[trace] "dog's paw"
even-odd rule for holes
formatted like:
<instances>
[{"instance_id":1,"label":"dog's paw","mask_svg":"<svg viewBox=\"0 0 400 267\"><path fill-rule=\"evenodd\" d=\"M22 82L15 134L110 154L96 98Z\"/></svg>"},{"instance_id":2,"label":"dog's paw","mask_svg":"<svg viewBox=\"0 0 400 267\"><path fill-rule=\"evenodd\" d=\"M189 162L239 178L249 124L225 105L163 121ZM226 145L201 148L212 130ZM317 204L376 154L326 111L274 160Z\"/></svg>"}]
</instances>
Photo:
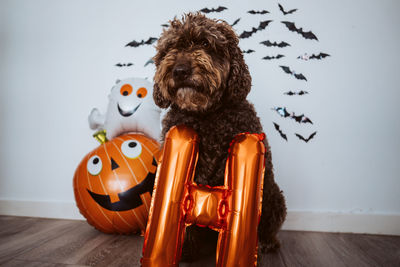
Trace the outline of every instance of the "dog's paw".
<instances>
[{"instance_id":1,"label":"dog's paw","mask_svg":"<svg viewBox=\"0 0 400 267\"><path fill-rule=\"evenodd\" d=\"M280 247L280 243L278 239L275 237L265 242L259 242L258 247L259 254L273 253L277 251Z\"/></svg>"}]
</instances>

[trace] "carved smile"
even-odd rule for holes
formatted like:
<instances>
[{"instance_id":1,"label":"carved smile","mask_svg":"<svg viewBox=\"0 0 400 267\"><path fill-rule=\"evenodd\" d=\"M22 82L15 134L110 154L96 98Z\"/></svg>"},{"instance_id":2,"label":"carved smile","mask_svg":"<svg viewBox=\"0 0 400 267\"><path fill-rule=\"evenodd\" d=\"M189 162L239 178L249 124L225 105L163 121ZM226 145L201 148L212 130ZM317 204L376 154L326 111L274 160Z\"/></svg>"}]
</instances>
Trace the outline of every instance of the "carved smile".
<instances>
[{"instance_id":1,"label":"carved smile","mask_svg":"<svg viewBox=\"0 0 400 267\"><path fill-rule=\"evenodd\" d=\"M94 201L102 207L108 210L113 211L124 211L134 209L142 205L143 203L140 197L144 193L148 192L152 194L154 183L156 173L151 173L149 172L144 180L140 183L124 192L118 193L118 198L119 196L120 201L112 203L109 195L103 195L95 193L87 189L88 193L90 194ZM154 157L153 158L152 165L157 166L157 163Z\"/></svg>"},{"instance_id":2,"label":"carved smile","mask_svg":"<svg viewBox=\"0 0 400 267\"><path fill-rule=\"evenodd\" d=\"M139 107L140 107L141 103L139 104L133 109L125 111L126 110L121 109L121 107L120 107L118 103L118 110L121 115L125 117L128 117L135 113Z\"/></svg>"}]
</instances>

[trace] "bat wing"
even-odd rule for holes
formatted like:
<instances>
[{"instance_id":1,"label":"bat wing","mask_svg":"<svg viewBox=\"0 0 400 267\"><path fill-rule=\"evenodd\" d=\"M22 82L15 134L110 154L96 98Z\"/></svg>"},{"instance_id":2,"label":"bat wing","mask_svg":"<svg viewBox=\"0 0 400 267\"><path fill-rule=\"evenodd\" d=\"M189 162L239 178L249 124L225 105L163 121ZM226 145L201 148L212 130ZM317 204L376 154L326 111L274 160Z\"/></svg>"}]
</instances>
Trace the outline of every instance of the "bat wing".
<instances>
[{"instance_id":1,"label":"bat wing","mask_svg":"<svg viewBox=\"0 0 400 267\"><path fill-rule=\"evenodd\" d=\"M279 8L282 13L285 14L285 12L282 5L278 3Z\"/></svg>"},{"instance_id":2,"label":"bat wing","mask_svg":"<svg viewBox=\"0 0 400 267\"><path fill-rule=\"evenodd\" d=\"M132 66L133 64L134 63L129 63L125 66Z\"/></svg>"},{"instance_id":3,"label":"bat wing","mask_svg":"<svg viewBox=\"0 0 400 267\"><path fill-rule=\"evenodd\" d=\"M307 140L309 141L309 140L313 139L317 132L315 132L311 134Z\"/></svg>"},{"instance_id":4,"label":"bat wing","mask_svg":"<svg viewBox=\"0 0 400 267\"><path fill-rule=\"evenodd\" d=\"M280 66L283 70L285 73L292 74L292 72L289 67L285 66Z\"/></svg>"},{"instance_id":5,"label":"bat wing","mask_svg":"<svg viewBox=\"0 0 400 267\"><path fill-rule=\"evenodd\" d=\"M280 58L284 57L284 55L278 54L276 57L276 59L280 59Z\"/></svg>"},{"instance_id":6,"label":"bat wing","mask_svg":"<svg viewBox=\"0 0 400 267\"><path fill-rule=\"evenodd\" d=\"M144 67L145 67L150 64L154 64L154 62L152 58L151 58L145 63Z\"/></svg>"},{"instance_id":7,"label":"bat wing","mask_svg":"<svg viewBox=\"0 0 400 267\"><path fill-rule=\"evenodd\" d=\"M282 48L283 47L289 46L291 45L285 42L282 42L278 44L278 47Z\"/></svg>"},{"instance_id":8,"label":"bat wing","mask_svg":"<svg viewBox=\"0 0 400 267\"><path fill-rule=\"evenodd\" d=\"M215 10L216 12L220 12L227 9L226 7L220 6L216 9Z\"/></svg>"},{"instance_id":9,"label":"bat wing","mask_svg":"<svg viewBox=\"0 0 400 267\"><path fill-rule=\"evenodd\" d=\"M305 123L309 123L313 124L311 120L307 117L304 117L301 122Z\"/></svg>"},{"instance_id":10,"label":"bat wing","mask_svg":"<svg viewBox=\"0 0 400 267\"><path fill-rule=\"evenodd\" d=\"M307 81L306 77L302 74L301 73L299 74L294 74L295 77L300 80L304 80Z\"/></svg>"},{"instance_id":11,"label":"bat wing","mask_svg":"<svg viewBox=\"0 0 400 267\"><path fill-rule=\"evenodd\" d=\"M169 27L169 25L167 24L161 24L162 27Z\"/></svg>"},{"instance_id":12,"label":"bat wing","mask_svg":"<svg viewBox=\"0 0 400 267\"><path fill-rule=\"evenodd\" d=\"M124 66L120 63L118 63L114 66L120 67Z\"/></svg>"},{"instance_id":13,"label":"bat wing","mask_svg":"<svg viewBox=\"0 0 400 267\"><path fill-rule=\"evenodd\" d=\"M293 9L287 12L285 13L287 14L291 14L297 11L299 9Z\"/></svg>"},{"instance_id":14,"label":"bat wing","mask_svg":"<svg viewBox=\"0 0 400 267\"><path fill-rule=\"evenodd\" d=\"M125 47L129 46L132 47L137 47L143 44L144 43L143 39L141 42L138 42L134 40L134 41L131 42L127 44L126 45Z\"/></svg>"},{"instance_id":15,"label":"bat wing","mask_svg":"<svg viewBox=\"0 0 400 267\"><path fill-rule=\"evenodd\" d=\"M260 22L260 24L257 30L265 29L269 24L269 23L273 21L271 20L266 20L268 21L264 21Z\"/></svg>"},{"instance_id":16,"label":"bat wing","mask_svg":"<svg viewBox=\"0 0 400 267\"><path fill-rule=\"evenodd\" d=\"M301 115L299 116L292 116L293 120L294 118L296 122L301 123L302 119L304 116L305 115Z\"/></svg>"},{"instance_id":17,"label":"bat wing","mask_svg":"<svg viewBox=\"0 0 400 267\"><path fill-rule=\"evenodd\" d=\"M254 28L250 31L245 31L238 37L241 38L249 38L254 33L258 30L257 29L253 27Z\"/></svg>"},{"instance_id":18,"label":"bat wing","mask_svg":"<svg viewBox=\"0 0 400 267\"><path fill-rule=\"evenodd\" d=\"M245 53L249 54L255 52L254 50L250 49L247 50L242 52Z\"/></svg>"},{"instance_id":19,"label":"bat wing","mask_svg":"<svg viewBox=\"0 0 400 267\"><path fill-rule=\"evenodd\" d=\"M213 11L207 8L202 8L204 9L199 10L204 13L209 13Z\"/></svg>"},{"instance_id":20,"label":"bat wing","mask_svg":"<svg viewBox=\"0 0 400 267\"><path fill-rule=\"evenodd\" d=\"M308 142L304 137L299 134L295 133L295 134L299 139L304 141L307 142Z\"/></svg>"},{"instance_id":21,"label":"bat wing","mask_svg":"<svg viewBox=\"0 0 400 267\"><path fill-rule=\"evenodd\" d=\"M275 128L279 133L281 137L287 141L287 135L283 133L280 129L280 126L274 122L273 123Z\"/></svg>"},{"instance_id":22,"label":"bat wing","mask_svg":"<svg viewBox=\"0 0 400 267\"><path fill-rule=\"evenodd\" d=\"M268 47L275 45L268 40L265 40L267 41L263 41L259 43L262 44Z\"/></svg>"},{"instance_id":23,"label":"bat wing","mask_svg":"<svg viewBox=\"0 0 400 267\"><path fill-rule=\"evenodd\" d=\"M151 37L145 42L143 43L148 45L151 44L152 44L159 39L157 38Z\"/></svg>"},{"instance_id":24,"label":"bat wing","mask_svg":"<svg viewBox=\"0 0 400 267\"><path fill-rule=\"evenodd\" d=\"M242 18L239 18L232 23L234 24L231 24L232 27L236 25L240 20Z\"/></svg>"},{"instance_id":25,"label":"bat wing","mask_svg":"<svg viewBox=\"0 0 400 267\"><path fill-rule=\"evenodd\" d=\"M303 90L299 92L298 95L302 95L307 94L309 93L307 91L303 91Z\"/></svg>"},{"instance_id":26,"label":"bat wing","mask_svg":"<svg viewBox=\"0 0 400 267\"><path fill-rule=\"evenodd\" d=\"M275 128L278 132L280 129L280 127L277 123L273 122Z\"/></svg>"},{"instance_id":27,"label":"bat wing","mask_svg":"<svg viewBox=\"0 0 400 267\"><path fill-rule=\"evenodd\" d=\"M285 21L281 21L281 23L282 23L291 31L298 32L298 30L293 22Z\"/></svg>"},{"instance_id":28,"label":"bat wing","mask_svg":"<svg viewBox=\"0 0 400 267\"><path fill-rule=\"evenodd\" d=\"M317 40L318 42L318 38L310 31L306 32L303 32L301 29L299 32L305 39L310 39Z\"/></svg>"},{"instance_id":29,"label":"bat wing","mask_svg":"<svg viewBox=\"0 0 400 267\"><path fill-rule=\"evenodd\" d=\"M331 55L324 53L320 53L319 56L321 58L329 57Z\"/></svg>"}]
</instances>

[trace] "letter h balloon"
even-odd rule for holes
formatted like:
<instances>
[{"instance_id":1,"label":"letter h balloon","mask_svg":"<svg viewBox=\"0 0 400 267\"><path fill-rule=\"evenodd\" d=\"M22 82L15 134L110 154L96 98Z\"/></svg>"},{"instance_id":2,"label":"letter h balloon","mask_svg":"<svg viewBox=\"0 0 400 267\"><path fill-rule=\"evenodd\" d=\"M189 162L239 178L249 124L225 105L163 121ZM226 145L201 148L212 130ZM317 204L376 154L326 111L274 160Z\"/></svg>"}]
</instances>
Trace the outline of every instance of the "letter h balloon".
<instances>
[{"instance_id":1,"label":"letter h balloon","mask_svg":"<svg viewBox=\"0 0 400 267\"><path fill-rule=\"evenodd\" d=\"M175 126L166 134L162 158L158 168L143 249L142 266L178 266L179 264L186 226L194 224L210 228L219 232L216 256L216 266L255 266L257 261L257 229L261 213L263 178L265 163L264 159L265 147L262 141L266 135L244 133L237 135L231 143L225 169L224 186L213 187L197 184L193 181L198 154L199 138L195 131L185 126Z\"/></svg>"}]
</instances>

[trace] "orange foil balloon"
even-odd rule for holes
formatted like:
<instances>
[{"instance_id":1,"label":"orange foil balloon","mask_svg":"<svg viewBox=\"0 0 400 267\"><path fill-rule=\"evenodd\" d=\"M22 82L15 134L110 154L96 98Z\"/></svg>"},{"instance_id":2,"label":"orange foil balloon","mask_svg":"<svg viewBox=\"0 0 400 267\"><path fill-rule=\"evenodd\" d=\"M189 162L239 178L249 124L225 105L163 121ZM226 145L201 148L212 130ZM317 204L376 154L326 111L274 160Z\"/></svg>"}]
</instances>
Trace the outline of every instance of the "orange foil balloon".
<instances>
[{"instance_id":1,"label":"orange foil balloon","mask_svg":"<svg viewBox=\"0 0 400 267\"><path fill-rule=\"evenodd\" d=\"M152 139L140 134L126 134L115 138L111 141L107 141L88 154L81 162L76 171L73 180L74 192L77 205L81 213L87 220L92 225L99 230L106 233L116 233L127 234L145 230L150 207L151 197L150 193L153 189L153 184L155 177L160 146L157 142Z\"/></svg>"},{"instance_id":2,"label":"orange foil balloon","mask_svg":"<svg viewBox=\"0 0 400 267\"><path fill-rule=\"evenodd\" d=\"M193 224L211 228L219 232L216 266L255 266L257 259L257 229L261 213L262 185L264 170L264 160L265 148L262 140L266 137L262 134L240 134L235 137L231 144L225 172L225 186L214 187L198 185L193 182L194 173L198 156L198 136L193 130L184 126L172 127L166 136L162 158L157 172L155 189L153 195L143 249L142 266L178 266L186 227Z\"/></svg>"}]
</instances>

